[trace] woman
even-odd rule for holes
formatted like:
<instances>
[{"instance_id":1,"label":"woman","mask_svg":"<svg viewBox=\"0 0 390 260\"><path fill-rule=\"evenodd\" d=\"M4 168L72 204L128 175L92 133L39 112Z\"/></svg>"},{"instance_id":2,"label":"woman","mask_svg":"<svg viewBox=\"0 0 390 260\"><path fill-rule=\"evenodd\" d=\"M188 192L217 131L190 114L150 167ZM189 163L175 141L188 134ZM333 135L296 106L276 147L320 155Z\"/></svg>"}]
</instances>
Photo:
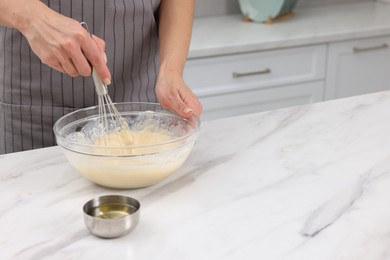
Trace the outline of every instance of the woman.
<instances>
[{"instance_id":1,"label":"woman","mask_svg":"<svg viewBox=\"0 0 390 260\"><path fill-rule=\"evenodd\" d=\"M0 154L50 146L55 144L52 126L59 117L77 109L98 104L91 75L91 66L95 67L99 76L109 87L109 94L114 102L136 101L159 102L164 106L175 111L182 116L200 115L202 107L197 98L184 82L182 76L190 41L194 4L194 0L57 0L0 0L0 39ZM80 25L81 21L86 22L93 37Z\"/></svg>"}]
</instances>

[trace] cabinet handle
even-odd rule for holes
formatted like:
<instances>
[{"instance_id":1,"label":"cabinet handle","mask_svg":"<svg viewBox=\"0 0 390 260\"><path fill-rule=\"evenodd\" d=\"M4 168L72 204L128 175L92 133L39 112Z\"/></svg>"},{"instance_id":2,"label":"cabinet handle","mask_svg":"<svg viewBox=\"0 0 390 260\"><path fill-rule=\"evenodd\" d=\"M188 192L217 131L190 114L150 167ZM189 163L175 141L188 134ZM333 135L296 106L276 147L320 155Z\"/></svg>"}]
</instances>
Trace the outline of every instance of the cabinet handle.
<instances>
[{"instance_id":1,"label":"cabinet handle","mask_svg":"<svg viewBox=\"0 0 390 260\"><path fill-rule=\"evenodd\" d=\"M384 44L376 46L369 47L365 48L354 47L353 50L354 53L358 53L377 50L383 49L387 49L389 47L388 44L384 43Z\"/></svg>"},{"instance_id":2,"label":"cabinet handle","mask_svg":"<svg viewBox=\"0 0 390 260\"><path fill-rule=\"evenodd\" d=\"M267 69L257 71L247 72L233 72L232 75L234 78L249 76L256 75L267 74L271 73L271 70L269 68L265 68Z\"/></svg>"}]
</instances>

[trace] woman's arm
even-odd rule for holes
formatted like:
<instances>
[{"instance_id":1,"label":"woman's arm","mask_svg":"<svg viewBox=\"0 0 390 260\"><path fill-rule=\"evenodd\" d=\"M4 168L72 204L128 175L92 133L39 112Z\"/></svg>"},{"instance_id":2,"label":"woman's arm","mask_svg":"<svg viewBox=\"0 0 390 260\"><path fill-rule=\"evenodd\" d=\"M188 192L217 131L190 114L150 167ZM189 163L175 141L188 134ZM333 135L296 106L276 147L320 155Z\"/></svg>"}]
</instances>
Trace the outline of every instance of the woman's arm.
<instances>
[{"instance_id":1,"label":"woman's arm","mask_svg":"<svg viewBox=\"0 0 390 260\"><path fill-rule=\"evenodd\" d=\"M202 106L195 94L190 89L183 80L183 70L187 57L190 43L194 10L194 0L161 0L159 23L160 53L160 66L156 89L156 94L159 101L162 105L177 112L180 116L188 117L193 113L198 116L202 113Z\"/></svg>"},{"instance_id":2,"label":"woman's arm","mask_svg":"<svg viewBox=\"0 0 390 260\"><path fill-rule=\"evenodd\" d=\"M35 54L40 58L42 62L61 72L66 73L73 77L80 75L87 76L91 74L91 65L95 67L100 77L106 84L110 82L111 76L104 59L104 41L97 37L91 38L84 28L80 25L79 21L66 17L56 12L48 7L39 0L0 0L0 24L9 27L19 30L26 38Z\"/></svg>"}]
</instances>

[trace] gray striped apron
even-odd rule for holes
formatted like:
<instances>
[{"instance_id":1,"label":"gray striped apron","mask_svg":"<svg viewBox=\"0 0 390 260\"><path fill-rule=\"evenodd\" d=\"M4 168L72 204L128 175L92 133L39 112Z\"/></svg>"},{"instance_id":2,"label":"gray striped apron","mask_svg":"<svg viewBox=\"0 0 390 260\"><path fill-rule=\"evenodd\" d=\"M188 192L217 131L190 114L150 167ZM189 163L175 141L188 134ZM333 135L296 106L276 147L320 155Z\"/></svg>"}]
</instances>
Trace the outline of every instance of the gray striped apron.
<instances>
[{"instance_id":1,"label":"gray striped apron","mask_svg":"<svg viewBox=\"0 0 390 260\"><path fill-rule=\"evenodd\" d=\"M97 99L91 77L79 77L73 78L58 72L41 63L38 57L31 50L26 39L17 30L0 26L0 154L45 147L55 145L55 138L52 130L52 126L58 118L72 111L97 104ZM112 83L109 88L109 94L114 102L141 101L156 102L154 89L159 65L159 52L157 23L160 0L44 0L43 2L54 10L79 22L83 21L88 24L90 32L105 40L108 63L112 76Z\"/></svg>"}]
</instances>

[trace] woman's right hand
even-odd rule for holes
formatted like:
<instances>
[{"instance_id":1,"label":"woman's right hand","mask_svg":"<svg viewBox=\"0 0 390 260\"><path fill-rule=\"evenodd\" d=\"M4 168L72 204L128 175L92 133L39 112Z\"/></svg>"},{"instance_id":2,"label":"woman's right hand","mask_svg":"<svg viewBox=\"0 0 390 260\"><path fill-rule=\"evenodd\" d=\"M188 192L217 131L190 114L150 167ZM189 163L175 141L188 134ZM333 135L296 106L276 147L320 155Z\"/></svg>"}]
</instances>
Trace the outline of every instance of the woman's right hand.
<instances>
[{"instance_id":1,"label":"woman's right hand","mask_svg":"<svg viewBox=\"0 0 390 260\"><path fill-rule=\"evenodd\" d=\"M59 71L74 77L79 75L88 76L92 73L91 65L96 69L97 73L103 82L108 86L111 82L111 76L108 68L106 64L105 47L105 42L101 39L95 36L91 37L89 33L75 20L62 15L51 9L39 1L29 1L34 7L27 20L27 23L22 23L19 29L27 39L33 51L41 60L45 64Z\"/></svg>"}]
</instances>

